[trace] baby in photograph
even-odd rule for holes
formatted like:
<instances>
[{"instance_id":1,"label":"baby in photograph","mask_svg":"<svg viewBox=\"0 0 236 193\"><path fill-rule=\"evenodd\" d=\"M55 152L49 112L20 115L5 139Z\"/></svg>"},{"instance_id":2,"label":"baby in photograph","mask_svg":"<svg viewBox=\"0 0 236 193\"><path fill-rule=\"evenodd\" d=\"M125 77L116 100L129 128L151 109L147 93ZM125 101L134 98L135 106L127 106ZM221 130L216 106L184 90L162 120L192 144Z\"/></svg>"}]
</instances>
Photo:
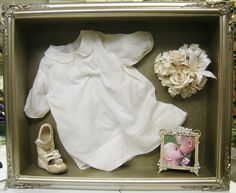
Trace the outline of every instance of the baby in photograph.
<instances>
[{"instance_id":1,"label":"baby in photograph","mask_svg":"<svg viewBox=\"0 0 236 193\"><path fill-rule=\"evenodd\" d=\"M176 144L172 143L168 143L164 145L164 160L165 164L169 165L170 166L179 166L181 161L182 161L184 157L180 150L180 149Z\"/></svg>"},{"instance_id":2,"label":"baby in photograph","mask_svg":"<svg viewBox=\"0 0 236 193\"><path fill-rule=\"evenodd\" d=\"M174 143L168 143L164 145L164 161L167 165L174 166L192 166L194 162L194 156L193 152L195 147L195 138L191 136L189 136L177 135L176 138L177 145Z\"/></svg>"}]
</instances>

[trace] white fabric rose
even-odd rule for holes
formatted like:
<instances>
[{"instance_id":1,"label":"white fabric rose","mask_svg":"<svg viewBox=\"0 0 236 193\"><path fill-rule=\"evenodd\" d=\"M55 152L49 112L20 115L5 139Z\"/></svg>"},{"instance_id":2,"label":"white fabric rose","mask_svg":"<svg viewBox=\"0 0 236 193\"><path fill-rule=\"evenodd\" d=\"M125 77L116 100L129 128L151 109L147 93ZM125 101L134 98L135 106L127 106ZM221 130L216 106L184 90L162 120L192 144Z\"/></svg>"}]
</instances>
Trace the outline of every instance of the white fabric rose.
<instances>
[{"instance_id":1,"label":"white fabric rose","mask_svg":"<svg viewBox=\"0 0 236 193\"><path fill-rule=\"evenodd\" d=\"M178 68L174 73L170 75L170 80L173 85L173 87L178 89L186 87L189 83L193 81L193 80L190 75L190 74L187 69L182 68Z\"/></svg>"},{"instance_id":2,"label":"white fabric rose","mask_svg":"<svg viewBox=\"0 0 236 193\"><path fill-rule=\"evenodd\" d=\"M175 66L179 66L186 65L186 52L184 50L180 49L181 50L173 50L170 54L170 58L172 62Z\"/></svg>"},{"instance_id":3,"label":"white fabric rose","mask_svg":"<svg viewBox=\"0 0 236 193\"><path fill-rule=\"evenodd\" d=\"M161 55L160 53L157 57L156 56L154 69L155 73L156 73L162 76L166 76L174 72L175 72L175 68L173 67L171 62L169 53L167 52L165 52Z\"/></svg>"}]
</instances>

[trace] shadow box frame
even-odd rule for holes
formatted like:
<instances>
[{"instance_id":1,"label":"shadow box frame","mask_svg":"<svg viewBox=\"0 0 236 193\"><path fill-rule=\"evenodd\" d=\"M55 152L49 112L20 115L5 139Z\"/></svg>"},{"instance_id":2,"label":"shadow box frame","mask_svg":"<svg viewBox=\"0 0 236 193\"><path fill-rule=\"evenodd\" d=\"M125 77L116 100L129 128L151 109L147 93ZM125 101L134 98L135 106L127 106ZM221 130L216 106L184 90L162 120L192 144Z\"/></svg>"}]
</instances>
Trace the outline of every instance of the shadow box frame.
<instances>
[{"instance_id":1,"label":"shadow box frame","mask_svg":"<svg viewBox=\"0 0 236 193\"><path fill-rule=\"evenodd\" d=\"M220 2L168 3L149 2L117 3L91 3L69 4L50 4L20 5L16 4L12 5L2 5L3 14L1 20L1 30L3 34L4 79L5 93L6 117L7 158L8 168L8 186L15 188L64 188L87 189L114 190L214 190L228 190L230 181L230 146L231 124L232 90L232 55L233 33L233 5L228 1L218 1ZM26 22L48 21L72 18L73 19L89 19L104 18L108 19L133 18L136 17L149 19L156 18L161 18L170 19L175 17L184 18L192 18L196 20L199 18L216 18L219 32L217 39L218 54L217 59L219 61L217 81L218 83L217 94L217 102L218 107L215 131L216 147L215 149L216 171L214 175L210 177L174 178L169 177L151 178L86 178L72 177L48 176L26 175L22 174L21 161L21 144L24 143L20 137L19 131L20 127L19 121L22 117L23 109L18 109L18 97L17 90L20 85L16 77L18 72L17 63L20 59L16 43L16 30L19 22ZM159 170L156 168L156 174Z\"/></svg>"}]
</instances>

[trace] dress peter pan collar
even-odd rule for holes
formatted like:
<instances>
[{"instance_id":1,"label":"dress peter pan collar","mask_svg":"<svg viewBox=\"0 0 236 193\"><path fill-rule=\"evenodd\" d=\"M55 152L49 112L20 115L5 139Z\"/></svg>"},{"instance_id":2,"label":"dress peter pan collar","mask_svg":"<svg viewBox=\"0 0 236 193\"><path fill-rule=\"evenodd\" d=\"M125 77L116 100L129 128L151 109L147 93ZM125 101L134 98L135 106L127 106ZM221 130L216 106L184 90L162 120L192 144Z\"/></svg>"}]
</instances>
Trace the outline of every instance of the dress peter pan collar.
<instances>
[{"instance_id":1,"label":"dress peter pan collar","mask_svg":"<svg viewBox=\"0 0 236 193\"><path fill-rule=\"evenodd\" d=\"M73 42L63 46L57 46L51 45L45 53L45 56L59 63L69 63L73 61L76 55L77 54L78 54L83 57L90 55L93 49L94 41L94 36L93 31L87 30L81 30L79 37ZM70 50L69 52L65 50Z\"/></svg>"}]
</instances>

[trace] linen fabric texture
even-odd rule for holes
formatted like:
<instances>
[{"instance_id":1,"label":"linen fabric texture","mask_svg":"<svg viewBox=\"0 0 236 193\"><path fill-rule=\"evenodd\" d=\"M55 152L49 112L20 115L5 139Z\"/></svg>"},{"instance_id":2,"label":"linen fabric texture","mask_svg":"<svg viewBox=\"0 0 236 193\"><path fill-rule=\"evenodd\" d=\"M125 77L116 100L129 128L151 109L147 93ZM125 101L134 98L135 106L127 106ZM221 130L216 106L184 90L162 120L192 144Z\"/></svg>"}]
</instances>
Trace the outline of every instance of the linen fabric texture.
<instances>
[{"instance_id":1,"label":"linen fabric texture","mask_svg":"<svg viewBox=\"0 0 236 193\"><path fill-rule=\"evenodd\" d=\"M58 132L60 139L66 150L76 163L80 169L91 167L107 171L112 171L137 155L144 154L150 152L160 145L160 139L159 130L162 128L169 130L177 127L183 123L186 117L186 113L172 104L163 103L156 100L155 89L151 82L136 69L133 65L142 59L146 54L152 50L154 43L151 33L140 31L128 34L105 34L101 32L88 30L82 30L78 38L73 42L66 45L56 46L51 45L47 50L41 60L37 74L32 87L28 95L24 109L27 116L31 118L42 118L50 110L56 122Z\"/></svg>"}]
</instances>

